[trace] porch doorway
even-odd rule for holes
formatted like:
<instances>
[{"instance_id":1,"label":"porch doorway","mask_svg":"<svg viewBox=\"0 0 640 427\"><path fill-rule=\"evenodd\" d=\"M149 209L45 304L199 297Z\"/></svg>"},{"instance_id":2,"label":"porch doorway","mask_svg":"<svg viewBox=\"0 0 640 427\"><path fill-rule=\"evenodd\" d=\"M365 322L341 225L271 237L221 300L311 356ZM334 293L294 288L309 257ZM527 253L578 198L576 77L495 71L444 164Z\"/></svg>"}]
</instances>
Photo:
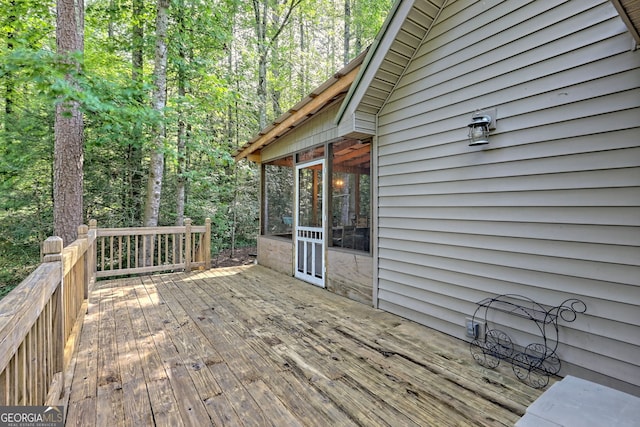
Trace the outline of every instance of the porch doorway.
<instances>
[{"instance_id":1,"label":"porch doorway","mask_svg":"<svg viewBox=\"0 0 640 427\"><path fill-rule=\"evenodd\" d=\"M325 287L325 254L324 205L326 186L325 182L324 160L317 160L296 166L296 198L295 247L295 277L321 287Z\"/></svg>"}]
</instances>

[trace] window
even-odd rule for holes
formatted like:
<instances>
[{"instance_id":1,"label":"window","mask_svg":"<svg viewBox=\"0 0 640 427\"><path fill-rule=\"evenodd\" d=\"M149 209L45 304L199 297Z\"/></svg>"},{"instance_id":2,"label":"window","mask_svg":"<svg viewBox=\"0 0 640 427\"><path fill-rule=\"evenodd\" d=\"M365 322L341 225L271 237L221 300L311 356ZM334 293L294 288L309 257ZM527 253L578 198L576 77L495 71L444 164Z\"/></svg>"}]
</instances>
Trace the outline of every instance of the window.
<instances>
[{"instance_id":1,"label":"window","mask_svg":"<svg viewBox=\"0 0 640 427\"><path fill-rule=\"evenodd\" d=\"M371 145L370 141L347 140L332 144L331 165L332 169L331 186L331 206L332 222L330 243L332 246L368 252L370 251L371 190L370 171L371 155L370 151Z\"/></svg>"},{"instance_id":2,"label":"window","mask_svg":"<svg viewBox=\"0 0 640 427\"><path fill-rule=\"evenodd\" d=\"M262 234L292 238L292 230L294 210L293 201L294 180L293 157L288 155L288 157L280 159L264 164L263 210L263 219Z\"/></svg>"}]
</instances>

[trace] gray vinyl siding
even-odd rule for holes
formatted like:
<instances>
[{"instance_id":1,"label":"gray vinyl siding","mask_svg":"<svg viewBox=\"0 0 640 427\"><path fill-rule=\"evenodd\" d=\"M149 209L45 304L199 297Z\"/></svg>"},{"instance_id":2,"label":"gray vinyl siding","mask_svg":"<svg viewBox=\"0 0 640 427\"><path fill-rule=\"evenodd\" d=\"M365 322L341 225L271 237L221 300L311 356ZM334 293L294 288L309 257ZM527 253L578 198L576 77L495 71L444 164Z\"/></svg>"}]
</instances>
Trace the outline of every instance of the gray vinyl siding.
<instances>
[{"instance_id":1,"label":"gray vinyl siding","mask_svg":"<svg viewBox=\"0 0 640 427\"><path fill-rule=\"evenodd\" d=\"M465 339L464 318L473 314L477 301L496 294L517 293L534 299L543 304L556 305L570 297L582 298L588 310L573 323L561 323L558 353L563 363L563 374L576 373L640 395L640 156L640 51L631 51L632 38L610 2L598 0L564 1L458 1L447 5L378 115L377 150L378 186L378 307ZM475 109L497 108L498 122L487 147L469 147L466 141L467 126ZM515 318L508 326L517 338L531 339L531 326Z\"/></svg>"},{"instance_id":2,"label":"gray vinyl siding","mask_svg":"<svg viewBox=\"0 0 640 427\"><path fill-rule=\"evenodd\" d=\"M375 134L376 124L374 114L366 113L358 110L355 114L349 116L350 120L344 120L339 126L339 133L341 136L365 139Z\"/></svg>"}]
</instances>

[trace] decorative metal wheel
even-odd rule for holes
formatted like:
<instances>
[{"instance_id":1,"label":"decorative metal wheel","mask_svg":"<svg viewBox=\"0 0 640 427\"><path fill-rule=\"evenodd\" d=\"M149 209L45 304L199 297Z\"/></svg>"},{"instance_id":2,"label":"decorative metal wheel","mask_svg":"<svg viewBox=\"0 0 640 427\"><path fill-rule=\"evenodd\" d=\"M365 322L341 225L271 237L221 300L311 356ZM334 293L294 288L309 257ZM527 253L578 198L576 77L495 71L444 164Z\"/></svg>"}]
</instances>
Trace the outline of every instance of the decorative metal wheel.
<instances>
[{"instance_id":1,"label":"decorative metal wheel","mask_svg":"<svg viewBox=\"0 0 640 427\"><path fill-rule=\"evenodd\" d=\"M481 342L475 339L471 344L471 353L478 364L492 369L498 366L501 359L506 359L510 357L513 352L513 343L507 334L497 329L491 329L485 335L485 341Z\"/></svg>"},{"instance_id":2,"label":"decorative metal wheel","mask_svg":"<svg viewBox=\"0 0 640 427\"><path fill-rule=\"evenodd\" d=\"M535 365L539 365L540 363L539 359L534 359L524 353L518 353L513 357L512 364L512 368L514 373L519 380L533 388L539 389L546 387L549 381L549 375L545 372L539 369L535 368Z\"/></svg>"},{"instance_id":3,"label":"decorative metal wheel","mask_svg":"<svg viewBox=\"0 0 640 427\"><path fill-rule=\"evenodd\" d=\"M473 340L470 346L470 350L472 355L474 359L479 365L492 369L498 366L501 360L494 356L485 348L485 344L477 340Z\"/></svg>"},{"instance_id":4,"label":"decorative metal wheel","mask_svg":"<svg viewBox=\"0 0 640 427\"><path fill-rule=\"evenodd\" d=\"M512 341L508 335L504 332L496 329L492 329L487 332L486 337L486 345L487 351L491 353L495 357L499 359L507 359L512 355L513 351L513 345Z\"/></svg>"},{"instance_id":5,"label":"decorative metal wheel","mask_svg":"<svg viewBox=\"0 0 640 427\"><path fill-rule=\"evenodd\" d=\"M533 343L526 346L524 352L529 358L534 369L538 369L549 375L556 375L560 370L561 364L559 359L553 350L541 343Z\"/></svg>"}]
</instances>

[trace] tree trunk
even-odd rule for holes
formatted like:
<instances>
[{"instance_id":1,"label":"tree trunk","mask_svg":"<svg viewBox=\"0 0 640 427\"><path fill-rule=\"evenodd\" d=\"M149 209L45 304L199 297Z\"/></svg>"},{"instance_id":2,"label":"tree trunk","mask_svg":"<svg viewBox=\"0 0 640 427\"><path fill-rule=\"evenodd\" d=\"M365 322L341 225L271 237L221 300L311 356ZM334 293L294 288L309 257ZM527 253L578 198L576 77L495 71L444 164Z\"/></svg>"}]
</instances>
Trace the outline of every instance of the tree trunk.
<instances>
[{"instance_id":1,"label":"tree trunk","mask_svg":"<svg viewBox=\"0 0 640 427\"><path fill-rule=\"evenodd\" d=\"M345 0L344 15L344 50L343 65L349 64L350 56L350 41L351 36L350 32L351 16L351 11L350 0Z\"/></svg>"},{"instance_id":2,"label":"tree trunk","mask_svg":"<svg viewBox=\"0 0 640 427\"><path fill-rule=\"evenodd\" d=\"M309 92L307 89L307 56L304 54L308 53L305 35L305 24L304 20L300 19L299 28L300 51L304 56L305 59L302 62L300 74L300 89L299 98L301 99L305 97Z\"/></svg>"},{"instance_id":3,"label":"tree trunk","mask_svg":"<svg viewBox=\"0 0 640 427\"><path fill-rule=\"evenodd\" d=\"M267 67L269 52L277 40L289 20L294 9L300 4L302 0L288 0L287 8L281 22L276 22L276 28L271 38L267 39L268 15L268 0L253 0L253 5L255 22L255 26L258 48L258 85L257 89L259 117L259 122L260 130L267 126L267 116L266 112L267 102Z\"/></svg>"},{"instance_id":4,"label":"tree trunk","mask_svg":"<svg viewBox=\"0 0 640 427\"><path fill-rule=\"evenodd\" d=\"M276 82L279 81L281 74L280 69L279 45L278 40L274 40L272 48L272 72L273 78ZM282 94L280 90L271 85L269 88L271 102L273 113L273 117L279 117L283 112L280 103L281 96ZM272 13L272 21L275 25L279 25L280 17L276 13Z\"/></svg>"},{"instance_id":5,"label":"tree trunk","mask_svg":"<svg viewBox=\"0 0 640 427\"><path fill-rule=\"evenodd\" d=\"M142 163L143 130L142 123L137 122L132 124L132 137L133 143L129 144L127 152L127 181L129 186L128 197L123 206L126 206L128 220L130 225L138 225L142 215L142 203L141 199L143 180L143 176L141 171ZM133 0L132 9L133 18L132 29L132 80L136 88L135 99L140 106L144 101L143 95L144 57L144 25L143 21L144 5L144 0Z\"/></svg>"},{"instance_id":6,"label":"tree trunk","mask_svg":"<svg viewBox=\"0 0 640 427\"><path fill-rule=\"evenodd\" d=\"M9 136L8 141L13 139L12 133L13 113L14 82L12 72L7 70L4 75L5 89L5 130L7 135ZM14 33L13 29L9 27L6 36L7 51L10 53L14 48ZM13 22L16 20L15 11L15 1L13 0L9 2L10 7L9 22Z\"/></svg>"},{"instance_id":7,"label":"tree trunk","mask_svg":"<svg viewBox=\"0 0 640 427\"><path fill-rule=\"evenodd\" d=\"M253 0L255 22L255 26L258 48L258 83L257 90L258 104L259 126L260 130L266 127L267 121L266 109L267 101L267 71L268 49L266 37L267 17L267 6L266 2L263 3L257 0Z\"/></svg>"},{"instance_id":8,"label":"tree trunk","mask_svg":"<svg viewBox=\"0 0 640 427\"><path fill-rule=\"evenodd\" d=\"M77 238L77 227L82 224L83 216L83 120L78 101L65 101L56 103L55 125L53 197L54 205L54 233L62 238L65 245L72 243ZM69 55L75 52L83 52L83 32L84 8L82 0L57 0L57 19L56 38L58 54L71 63L75 62ZM72 80L72 72L66 78Z\"/></svg>"},{"instance_id":9,"label":"tree trunk","mask_svg":"<svg viewBox=\"0 0 640 427\"><path fill-rule=\"evenodd\" d=\"M184 13L184 2L180 0L177 20L179 35L179 44L178 53L180 58L180 62L178 66L178 96L179 100L178 109L177 152L177 166L176 211L176 225L182 226L184 222L185 201L186 187L186 149L187 131L186 114L184 110L184 103L186 92L186 83L187 79L186 72L187 63L186 40L187 35L186 33Z\"/></svg>"},{"instance_id":10,"label":"tree trunk","mask_svg":"<svg viewBox=\"0 0 640 427\"><path fill-rule=\"evenodd\" d=\"M164 146L165 136L164 109L166 105L167 54L167 46L166 39L168 27L168 16L169 0L158 0L157 5L155 54L153 82L152 108L157 111L160 118L154 129L154 140L151 154L143 223L147 227L154 227L158 225L164 166Z\"/></svg>"}]
</instances>

